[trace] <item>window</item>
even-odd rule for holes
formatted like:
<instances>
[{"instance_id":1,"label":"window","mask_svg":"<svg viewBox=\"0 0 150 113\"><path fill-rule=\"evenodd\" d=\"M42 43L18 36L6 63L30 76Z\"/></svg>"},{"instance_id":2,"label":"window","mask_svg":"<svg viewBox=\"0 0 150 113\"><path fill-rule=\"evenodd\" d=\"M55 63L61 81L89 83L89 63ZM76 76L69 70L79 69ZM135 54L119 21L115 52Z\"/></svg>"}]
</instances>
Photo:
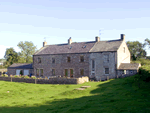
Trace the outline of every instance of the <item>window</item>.
<instances>
[{"instance_id":1,"label":"window","mask_svg":"<svg viewBox=\"0 0 150 113\"><path fill-rule=\"evenodd\" d=\"M96 61L92 60L92 71L96 70L95 69L95 62Z\"/></svg>"},{"instance_id":2,"label":"window","mask_svg":"<svg viewBox=\"0 0 150 113\"><path fill-rule=\"evenodd\" d=\"M40 75L43 76L43 69L40 69Z\"/></svg>"},{"instance_id":3,"label":"window","mask_svg":"<svg viewBox=\"0 0 150 113\"><path fill-rule=\"evenodd\" d=\"M67 78L68 74L68 69L65 69L65 75Z\"/></svg>"},{"instance_id":4,"label":"window","mask_svg":"<svg viewBox=\"0 0 150 113\"><path fill-rule=\"evenodd\" d=\"M130 74L133 74L133 71L131 69Z\"/></svg>"},{"instance_id":5,"label":"window","mask_svg":"<svg viewBox=\"0 0 150 113\"><path fill-rule=\"evenodd\" d=\"M125 47L123 47L123 50L125 54Z\"/></svg>"},{"instance_id":6,"label":"window","mask_svg":"<svg viewBox=\"0 0 150 113\"><path fill-rule=\"evenodd\" d=\"M80 69L80 75L82 75L83 77L84 73L84 69Z\"/></svg>"},{"instance_id":7,"label":"window","mask_svg":"<svg viewBox=\"0 0 150 113\"><path fill-rule=\"evenodd\" d=\"M36 75L39 76L39 69L36 69Z\"/></svg>"},{"instance_id":8,"label":"window","mask_svg":"<svg viewBox=\"0 0 150 113\"><path fill-rule=\"evenodd\" d=\"M104 62L109 62L109 55L107 54L108 55L104 55Z\"/></svg>"},{"instance_id":9,"label":"window","mask_svg":"<svg viewBox=\"0 0 150 113\"><path fill-rule=\"evenodd\" d=\"M52 62L54 65L55 61L55 58L52 58Z\"/></svg>"},{"instance_id":10,"label":"window","mask_svg":"<svg viewBox=\"0 0 150 113\"><path fill-rule=\"evenodd\" d=\"M84 56L80 56L80 62L84 62Z\"/></svg>"},{"instance_id":11,"label":"window","mask_svg":"<svg viewBox=\"0 0 150 113\"><path fill-rule=\"evenodd\" d=\"M67 57L67 61L70 62L71 60L71 58L69 57Z\"/></svg>"},{"instance_id":12,"label":"window","mask_svg":"<svg viewBox=\"0 0 150 113\"><path fill-rule=\"evenodd\" d=\"M52 75L55 75L55 69L52 69Z\"/></svg>"},{"instance_id":13,"label":"window","mask_svg":"<svg viewBox=\"0 0 150 113\"><path fill-rule=\"evenodd\" d=\"M38 63L41 63L41 58L38 58Z\"/></svg>"},{"instance_id":14,"label":"window","mask_svg":"<svg viewBox=\"0 0 150 113\"><path fill-rule=\"evenodd\" d=\"M109 68L105 68L105 74L109 74Z\"/></svg>"}]
</instances>

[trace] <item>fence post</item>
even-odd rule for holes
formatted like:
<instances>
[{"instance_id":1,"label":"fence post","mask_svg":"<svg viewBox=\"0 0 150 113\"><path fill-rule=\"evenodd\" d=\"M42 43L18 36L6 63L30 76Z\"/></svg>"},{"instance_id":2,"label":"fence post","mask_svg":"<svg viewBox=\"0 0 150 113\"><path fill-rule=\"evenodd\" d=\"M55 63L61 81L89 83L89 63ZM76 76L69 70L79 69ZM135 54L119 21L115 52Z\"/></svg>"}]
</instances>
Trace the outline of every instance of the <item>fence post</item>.
<instances>
[{"instance_id":1,"label":"fence post","mask_svg":"<svg viewBox=\"0 0 150 113\"><path fill-rule=\"evenodd\" d=\"M37 84L37 80L35 78L35 84Z\"/></svg>"},{"instance_id":2,"label":"fence post","mask_svg":"<svg viewBox=\"0 0 150 113\"><path fill-rule=\"evenodd\" d=\"M12 81L12 76L11 78L11 83Z\"/></svg>"},{"instance_id":3,"label":"fence post","mask_svg":"<svg viewBox=\"0 0 150 113\"><path fill-rule=\"evenodd\" d=\"M117 77L118 79L118 74Z\"/></svg>"},{"instance_id":4,"label":"fence post","mask_svg":"<svg viewBox=\"0 0 150 113\"><path fill-rule=\"evenodd\" d=\"M100 83L101 81L101 76L100 78Z\"/></svg>"}]
</instances>

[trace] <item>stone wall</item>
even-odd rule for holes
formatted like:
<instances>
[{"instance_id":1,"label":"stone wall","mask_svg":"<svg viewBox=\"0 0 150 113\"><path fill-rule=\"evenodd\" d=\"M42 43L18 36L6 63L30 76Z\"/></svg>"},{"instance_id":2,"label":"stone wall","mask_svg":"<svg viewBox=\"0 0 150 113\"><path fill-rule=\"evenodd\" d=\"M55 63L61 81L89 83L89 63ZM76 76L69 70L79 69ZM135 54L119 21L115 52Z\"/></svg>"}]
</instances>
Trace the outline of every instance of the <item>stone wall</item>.
<instances>
[{"instance_id":1,"label":"stone wall","mask_svg":"<svg viewBox=\"0 0 150 113\"><path fill-rule=\"evenodd\" d=\"M73 77L79 77L83 75L80 75L80 69L84 69L84 76L89 76L89 53L84 53L86 54L82 53L84 54L67 54L51 55L47 55L33 56L33 61L34 75L36 75L36 69L43 69L43 74L48 77L53 76L52 73L52 69L55 69L55 75L59 75L64 76L65 74L65 69L68 69L68 76L70 76L70 69L73 69ZM80 62L80 56L84 56L84 62ZM71 61L69 62L67 62L67 57L70 57L71 59ZM38 58L41 58L41 63L38 63ZM55 63L52 63L52 58L55 58Z\"/></svg>"},{"instance_id":2,"label":"stone wall","mask_svg":"<svg viewBox=\"0 0 150 113\"><path fill-rule=\"evenodd\" d=\"M108 76L111 78L115 78L116 74L116 65L117 63L115 59L116 52L102 52L100 53L91 53L90 56L89 67L89 71L90 73L89 78L94 78L95 76L95 79L99 81L101 78L101 80L105 80L107 77ZM95 69L93 72L92 67L92 60L96 61L95 62ZM105 74L105 68L109 68L109 74ZM105 56L108 55L108 60L106 63Z\"/></svg>"},{"instance_id":3,"label":"stone wall","mask_svg":"<svg viewBox=\"0 0 150 113\"><path fill-rule=\"evenodd\" d=\"M11 75L16 75L16 71L17 69L12 69L8 68L7 70L8 70L7 74L10 76ZM24 73L24 70L29 70L29 75L31 72L33 76L34 72L33 69L20 69L18 70L22 70Z\"/></svg>"},{"instance_id":4,"label":"stone wall","mask_svg":"<svg viewBox=\"0 0 150 113\"><path fill-rule=\"evenodd\" d=\"M119 67L121 63L130 63L130 53L126 43L124 39L118 50L117 51L117 70L118 68ZM125 47L125 51L124 53L124 49Z\"/></svg>"},{"instance_id":5,"label":"stone wall","mask_svg":"<svg viewBox=\"0 0 150 113\"><path fill-rule=\"evenodd\" d=\"M52 77L48 79L32 79L22 78L8 77L1 77L0 75L0 80L6 81L19 82L33 83L40 84L81 84L85 82L89 82L89 78L87 77L72 78L68 78L58 77Z\"/></svg>"}]
</instances>

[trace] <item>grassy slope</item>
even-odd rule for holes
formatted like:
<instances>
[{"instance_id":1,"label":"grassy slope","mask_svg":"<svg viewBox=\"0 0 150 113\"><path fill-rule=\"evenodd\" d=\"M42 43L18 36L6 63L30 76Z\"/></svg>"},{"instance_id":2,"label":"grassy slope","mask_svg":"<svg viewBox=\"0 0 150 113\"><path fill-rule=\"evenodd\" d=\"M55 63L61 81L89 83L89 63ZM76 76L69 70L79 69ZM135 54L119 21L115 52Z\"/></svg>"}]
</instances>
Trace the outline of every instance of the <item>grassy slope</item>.
<instances>
[{"instance_id":1,"label":"grassy slope","mask_svg":"<svg viewBox=\"0 0 150 113\"><path fill-rule=\"evenodd\" d=\"M139 75L134 75L136 76L133 76L121 79L113 79L108 81L102 82L91 82L78 85L53 85L35 84L19 83L0 81L0 113L35 113L46 113L44 112L51 113L55 113L59 112L64 113L70 113L74 112L83 113L92 113L97 112L106 113L110 112L111 113L120 113L118 112L126 113L130 112L135 113L149 113L150 111L150 95L149 97L150 92L149 87L150 89L150 83L141 81L136 78ZM82 91L79 91L73 89L84 85L90 85L91 87ZM11 91L8 94L7 91Z\"/></svg>"}]
</instances>

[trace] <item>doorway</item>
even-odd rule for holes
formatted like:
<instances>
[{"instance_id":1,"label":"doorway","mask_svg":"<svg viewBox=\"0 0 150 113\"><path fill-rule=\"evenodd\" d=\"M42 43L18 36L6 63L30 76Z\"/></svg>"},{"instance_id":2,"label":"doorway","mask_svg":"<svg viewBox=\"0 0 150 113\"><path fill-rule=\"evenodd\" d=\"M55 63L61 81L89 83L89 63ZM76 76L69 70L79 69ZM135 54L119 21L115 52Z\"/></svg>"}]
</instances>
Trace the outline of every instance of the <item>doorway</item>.
<instances>
[{"instance_id":1,"label":"doorway","mask_svg":"<svg viewBox=\"0 0 150 113\"><path fill-rule=\"evenodd\" d=\"M70 76L72 79L73 75L73 69L70 69Z\"/></svg>"}]
</instances>

